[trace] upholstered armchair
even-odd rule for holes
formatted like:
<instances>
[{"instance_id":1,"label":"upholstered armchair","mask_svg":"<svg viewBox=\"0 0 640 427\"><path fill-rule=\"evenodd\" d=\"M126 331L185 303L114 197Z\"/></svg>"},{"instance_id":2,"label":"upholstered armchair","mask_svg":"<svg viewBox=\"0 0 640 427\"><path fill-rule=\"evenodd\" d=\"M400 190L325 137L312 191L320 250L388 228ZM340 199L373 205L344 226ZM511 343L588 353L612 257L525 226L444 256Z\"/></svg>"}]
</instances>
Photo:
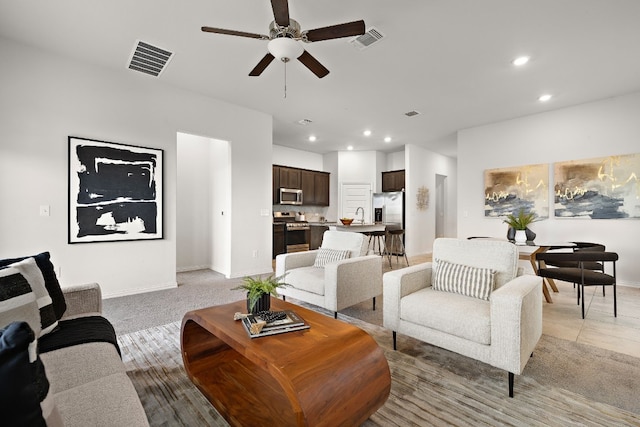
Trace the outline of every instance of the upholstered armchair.
<instances>
[{"instance_id":1,"label":"upholstered armchair","mask_svg":"<svg viewBox=\"0 0 640 427\"><path fill-rule=\"evenodd\" d=\"M397 332L508 371L509 397L513 396L514 374L521 374L542 333L542 279L533 275L518 276L518 253L515 245L509 242L484 239L465 240L448 238L435 239L433 250L433 261L390 272L384 274L383 326L393 331L393 345L396 350Z\"/></svg>"},{"instance_id":2,"label":"upholstered armchair","mask_svg":"<svg viewBox=\"0 0 640 427\"><path fill-rule=\"evenodd\" d=\"M286 275L283 281L291 286L279 288L278 293L286 297L294 298L333 311L336 319L338 311L369 299L373 300L373 307L375 311L375 298L382 293L382 258L378 255L367 255L368 243L363 234L354 232L334 231L329 230L324 233L321 247L317 250L284 254L276 256L276 276Z\"/></svg>"}]
</instances>

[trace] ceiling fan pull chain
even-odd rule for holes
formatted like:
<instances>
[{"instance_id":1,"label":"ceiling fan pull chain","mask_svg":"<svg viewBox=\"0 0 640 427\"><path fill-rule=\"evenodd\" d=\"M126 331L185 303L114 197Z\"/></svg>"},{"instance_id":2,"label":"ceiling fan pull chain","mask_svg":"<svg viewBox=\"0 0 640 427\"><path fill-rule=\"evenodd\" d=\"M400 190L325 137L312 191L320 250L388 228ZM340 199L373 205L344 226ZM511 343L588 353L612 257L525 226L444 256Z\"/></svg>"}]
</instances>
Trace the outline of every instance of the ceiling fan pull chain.
<instances>
[{"instance_id":1,"label":"ceiling fan pull chain","mask_svg":"<svg viewBox=\"0 0 640 427\"><path fill-rule=\"evenodd\" d=\"M288 60L287 58L283 58L284 66L284 96L285 100L287 96L287 64Z\"/></svg>"}]
</instances>

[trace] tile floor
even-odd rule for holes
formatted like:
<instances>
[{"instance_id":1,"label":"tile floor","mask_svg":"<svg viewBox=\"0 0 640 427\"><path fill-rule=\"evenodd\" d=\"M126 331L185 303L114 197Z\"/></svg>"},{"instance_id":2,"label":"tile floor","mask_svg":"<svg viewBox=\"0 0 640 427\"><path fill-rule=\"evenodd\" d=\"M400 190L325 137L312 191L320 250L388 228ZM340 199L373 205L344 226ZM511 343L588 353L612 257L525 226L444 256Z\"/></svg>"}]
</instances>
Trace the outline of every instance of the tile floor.
<instances>
[{"instance_id":1,"label":"tile floor","mask_svg":"<svg viewBox=\"0 0 640 427\"><path fill-rule=\"evenodd\" d=\"M640 358L640 288L617 286L617 302L618 314L616 319L613 314L613 292L611 287L607 287L606 296L602 297L602 287L585 287L585 319L581 319L581 306L577 304L576 291L571 283L556 281L558 293L551 292L553 303L543 302L543 333L556 337L602 348ZM432 257L428 254L409 258L410 265L430 261ZM522 260L520 264L523 268L531 270L529 263ZM389 263L385 260L384 267L385 271L389 271ZM394 256L392 263L395 269L396 265ZM404 262L400 261L398 265L403 266Z\"/></svg>"},{"instance_id":2,"label":"tile floor","mask_svg":"<svg viewBox=\"0 0 640 427\"><path fill-rule=\"evenodd\" d=\"M613 295L611 286L606 288L606 296L602 297L602 287L588 287L584 290L586 295L585 306L585 319L581 319L581 307L577 304L576 291L571 283L556 281L558 293L551 292L553 303L543 302L543 333L560 338L594 346L640 358L640 288L633 287L617 286L618 317L613 316ZM409 257L409 264L413 265L431 260L431 254ZM393 270L407 266L403 258L392 257ZM391 270L388 261L385 257L383 264L383 272ZM531 270L530 264L526 261L521 261L520 265L525 269Z\"/></svg>"}]
</instances>

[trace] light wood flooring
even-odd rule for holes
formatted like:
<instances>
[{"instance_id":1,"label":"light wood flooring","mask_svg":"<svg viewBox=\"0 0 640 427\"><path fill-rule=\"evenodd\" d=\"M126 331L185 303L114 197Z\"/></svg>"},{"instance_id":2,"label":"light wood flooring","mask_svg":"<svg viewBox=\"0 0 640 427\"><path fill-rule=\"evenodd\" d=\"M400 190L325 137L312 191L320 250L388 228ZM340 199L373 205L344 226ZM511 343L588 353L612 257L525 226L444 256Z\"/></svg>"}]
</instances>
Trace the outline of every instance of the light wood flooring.
<instances>
[{"instance_id":1,"label":"light wood flooring","mask_svg":"<svg viewBox=\"0 0 640 427\"><path fill-rule=\"evenodd\" d=\"M572 283L556 281L558 293L551 292L552 303L543 302L543 333L551 336L594 346L640 358L640 288L633 287L617 286L617 319L613 313L613 292L611 287L607 287L606 296L602 296L602 287L585 287L585 320L581 316L581 306L577 304L577 295ZM414 265L418 263L431 261L431 255L427 254L409 258L410 265ZM521 267L531 269L526 261L521 261ZM385 259L384 270L389 272L389 263ZM394 256L391 264L397 269ZM399 266L405 266L404 262L400 261Z\"/></svg>"}]
</instances>

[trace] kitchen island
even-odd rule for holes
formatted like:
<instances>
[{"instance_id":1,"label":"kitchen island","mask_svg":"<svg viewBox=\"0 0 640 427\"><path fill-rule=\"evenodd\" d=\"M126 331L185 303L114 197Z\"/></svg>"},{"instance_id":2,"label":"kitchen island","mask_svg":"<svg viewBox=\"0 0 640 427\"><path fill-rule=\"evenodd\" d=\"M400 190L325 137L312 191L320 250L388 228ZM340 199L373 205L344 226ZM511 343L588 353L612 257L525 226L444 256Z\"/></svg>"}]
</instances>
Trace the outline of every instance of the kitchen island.
<instances>
[{"instance_id":1,"label":"kitchen island","mask_svg":"<svg viewBox=\"0 0 640 427\"><path fill-rule=\"evenodd\" d=\"M341 223L328 224L330 230L358 232L362 233L378 231L384 231L387 229L395 228L399 228L399 224L370 223L357 223L354 221L350 226L346 226Z\"/></svg>"}]
</instances>

